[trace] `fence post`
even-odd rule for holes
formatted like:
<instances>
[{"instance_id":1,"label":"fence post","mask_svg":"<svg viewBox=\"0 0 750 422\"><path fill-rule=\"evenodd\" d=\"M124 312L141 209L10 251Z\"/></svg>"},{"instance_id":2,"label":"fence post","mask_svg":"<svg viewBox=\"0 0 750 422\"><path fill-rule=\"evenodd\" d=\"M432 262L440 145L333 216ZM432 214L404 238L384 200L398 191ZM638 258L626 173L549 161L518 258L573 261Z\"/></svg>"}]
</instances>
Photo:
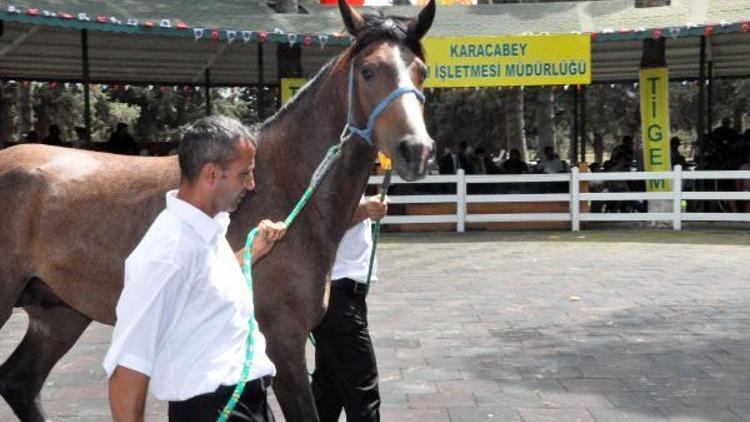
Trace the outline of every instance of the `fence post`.
<instances>
[{"instance_id":1,"label":"fence post","mask_svg":"<svg viewBox=\"0 0 750 422\"><path fill-rule=\"evenodd\" d=\"M572 167L571 172L570 186L569 190L570 194L570 203L571 225L571 229L575 232L580 231L580 196L579 198L580 190L580 171L578 167Z\"/></svg>"},{"instance_id":2,"label":"fence post","mask_svg":"<svg viewBox=\"0 0 750 422\"><path fill-rule=\"evenodd\" d=\"M682 199L682 169L681 165L675 165L673 169L672 187L673 199L673 230L680 231L682 226L681 217L682 211L681 207Z\"/></svg>"},{"instance_id":3,"label":"fence post","mask_svg":"<svg viewBox=\"0 0 750 422\"><path fill-rule=\"evenodd\" d=\"M456 201L457 225L457 232L465 232L466 204L466 182L465 171L462 169L458 169L457 174L456 191L457 197Z\"/></svg>"}]
</instances>

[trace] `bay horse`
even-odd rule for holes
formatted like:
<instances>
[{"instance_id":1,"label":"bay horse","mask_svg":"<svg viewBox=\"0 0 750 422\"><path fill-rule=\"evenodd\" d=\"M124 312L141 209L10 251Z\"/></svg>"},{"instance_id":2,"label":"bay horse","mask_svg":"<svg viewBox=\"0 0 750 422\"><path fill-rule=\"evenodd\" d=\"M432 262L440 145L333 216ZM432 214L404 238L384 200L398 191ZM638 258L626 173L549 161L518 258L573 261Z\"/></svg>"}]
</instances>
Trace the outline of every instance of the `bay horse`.
<instances>
[{"instance_id":1,"label":"bay horse","mask_svg":"<svg viewBox=\"0 0 750 422\"><path fill-rule=\"evenodd\" d=\"M244 244L246 233L264 217L282 221L304 191L314 170L331 145L337 144L346 126L362 126L386 97L391 99L373 125L371 145L354 135L344 146L342 155L281 243L254 268L255 305L259 326L268 339L268 353L279 373L273 387L287 421L318 421L306 369L305 339L325 313L329 273L339 241L348 227L379 149L391 157L398 175L410 181L424 176L435 145L425 127L420 91L426 72L421 42L435 18L435 2L431 0L415 18L362 15L340 0L339 9L348 32L355 38L351 46L331 61L303 88L296 98L262 125L257 133L256 186L233 215L227 238L236 250ZM40 145L21 145L0 151L0 327L8 320L14 307L23 307L29 316L29 326L23 340L0 369L0 393L21 420L36 422L45 420L39 397L43 383L56 362L70 349L92 320L111 325L115 323L115 307L122 287L124 259L133 250L159 212L165 207L165 192L179 185L179 168L176 157L156 158L130 157ZM408 89L392 99L396 89Z\"/></svg>"}]
</instances>

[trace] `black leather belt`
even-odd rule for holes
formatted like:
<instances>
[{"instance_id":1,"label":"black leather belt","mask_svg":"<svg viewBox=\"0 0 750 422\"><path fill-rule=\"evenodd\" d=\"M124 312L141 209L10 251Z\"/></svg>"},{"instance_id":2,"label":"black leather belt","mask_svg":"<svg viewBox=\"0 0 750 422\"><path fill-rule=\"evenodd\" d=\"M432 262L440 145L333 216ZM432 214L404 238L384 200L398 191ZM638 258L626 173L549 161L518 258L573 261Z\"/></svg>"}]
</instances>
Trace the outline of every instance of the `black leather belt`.
<instances>
[{"instance_id":1,"label":"black leather belt","mask_svg":"<svg viewBox=\"0 0 750 422\"><path fill-rule=\"evenodd\" d=\"M348 290L355 294L362 295L366 294L367 287L366 283L358 282L352 279L348 278L341 278L343 279L332 280L331 287L335 289L343 289Z\"/></svg>"},{"instance_id":2,"label":"black leather belt","mask_svg":"<svg viewBox=\"0 0 750 422\"><path fill-rule=\"evenodd\" d=\"M244 385L246 390L250 390L255 389L256 391L260 390L265 391L272 385L273 380L273 376L266 376L248 382ZM216 389L214 393L223 394L227 393L231 395L234 390L236 386L234 385L230 386L226 386L222 385Z\"/></svg>"}]
</instances>

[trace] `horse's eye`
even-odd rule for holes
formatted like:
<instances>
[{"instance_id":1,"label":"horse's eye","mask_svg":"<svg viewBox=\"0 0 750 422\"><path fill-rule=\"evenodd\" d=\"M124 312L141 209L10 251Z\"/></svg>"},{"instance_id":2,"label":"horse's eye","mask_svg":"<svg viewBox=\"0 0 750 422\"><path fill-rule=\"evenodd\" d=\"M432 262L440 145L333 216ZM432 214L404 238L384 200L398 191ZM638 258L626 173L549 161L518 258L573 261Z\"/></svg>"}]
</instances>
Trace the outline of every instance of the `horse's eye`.
<instances>
[{"instance_id":1,"label":"horse's eye","mask_svg":"<svg viewBox=\"0 0 750 422\"><path fill-rule=\"evenodd\" d=\"M375 73L372 69L368 67L365 67L361 69L361 74L364 80L369 80L374 77Z\"/></svg>"}]
</instances>

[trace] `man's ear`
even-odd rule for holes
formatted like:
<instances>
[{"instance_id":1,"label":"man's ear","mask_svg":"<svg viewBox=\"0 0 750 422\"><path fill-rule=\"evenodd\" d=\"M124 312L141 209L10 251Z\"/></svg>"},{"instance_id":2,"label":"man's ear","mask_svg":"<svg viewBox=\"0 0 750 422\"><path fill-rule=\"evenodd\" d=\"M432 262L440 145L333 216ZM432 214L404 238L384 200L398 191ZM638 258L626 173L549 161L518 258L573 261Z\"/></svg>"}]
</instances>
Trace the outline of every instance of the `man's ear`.
<instances>
[{"instance_id":1,"label":"man's ear","mask_svg":"<svg viewBox=\"0 0 750 422\"><path fill-rule=\"evenodd\" d=\"M214 186L218 181L221 177L222 171L219 165L215 163L205 163L201 169L199 177L201 179L210 186Z\"/></svg>"}]
</instances>

